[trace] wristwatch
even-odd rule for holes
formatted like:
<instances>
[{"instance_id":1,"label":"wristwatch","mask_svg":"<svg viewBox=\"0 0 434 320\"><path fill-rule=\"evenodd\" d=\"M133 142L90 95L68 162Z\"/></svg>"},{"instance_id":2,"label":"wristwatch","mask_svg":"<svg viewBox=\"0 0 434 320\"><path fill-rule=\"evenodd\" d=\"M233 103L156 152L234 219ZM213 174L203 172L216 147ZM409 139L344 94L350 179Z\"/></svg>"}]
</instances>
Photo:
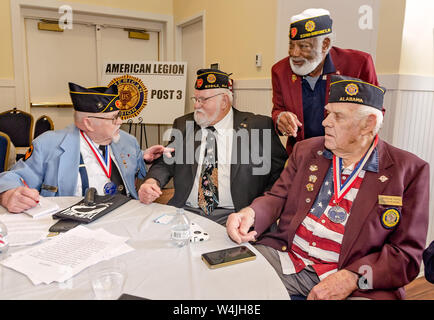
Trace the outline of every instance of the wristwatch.
<instances>
[{"instance_id":1,"label":"wristwatch","mask_svg":"<svg viewBox=\"0 0 434 320\"><path fill-rule=\"evenodd\" d=\"M357 286L359 290L366 290L371 289L367 279L365 276L361 275L359 275L357 283Z\"/></svg>"}]
</instances>

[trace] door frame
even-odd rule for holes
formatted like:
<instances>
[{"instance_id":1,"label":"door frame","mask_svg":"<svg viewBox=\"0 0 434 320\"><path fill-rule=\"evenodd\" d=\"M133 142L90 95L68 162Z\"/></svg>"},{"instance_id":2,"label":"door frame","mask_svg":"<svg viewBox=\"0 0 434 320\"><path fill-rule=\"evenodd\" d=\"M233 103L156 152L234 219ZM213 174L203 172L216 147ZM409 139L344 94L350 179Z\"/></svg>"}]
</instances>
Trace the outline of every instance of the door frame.
<instances>
[{"instance_id":1,"label":"door frame","mask_svg":"<svg viewBox=\"0 0 434 320\"><path fill-rule=\"evenodd\" d=\"M28 72L26 54L25 23L24 19L29 17L50 18L60 19L61 14L58 13L59 7L65 4L70 5L73 9L73 19L79 19L76 21L92 21L94 25L99 23L103 24L108 22L108 25L121 25L127 27L137 27L145 25L149 25L153 31L160 31L160 40L159 49L161 54L160 59L170 61L174 59L174 51L173 16L169 15L135 11L96 5L91 5L76 3L64 3L54 0L10 0L11 14L12 39L14 66L16 107L30 113L29 75Z\"/></svg>"},{"instance_id":2,"label":"door frame","mask_svg":"<svg viewBox=\"0 0 434 320\"><path fill-rule=\"evenodd\" d=\"M195 15L189 17L177 23L176 22L175 35L175 57L176 61L182 61L182 29L187 26L193 24L197 22L202 21L203 45L203 58L202 65L205 66L206 56L206 35L205 37L206 31L206 25L205 10Z\"/></svg>"}]
</instances>

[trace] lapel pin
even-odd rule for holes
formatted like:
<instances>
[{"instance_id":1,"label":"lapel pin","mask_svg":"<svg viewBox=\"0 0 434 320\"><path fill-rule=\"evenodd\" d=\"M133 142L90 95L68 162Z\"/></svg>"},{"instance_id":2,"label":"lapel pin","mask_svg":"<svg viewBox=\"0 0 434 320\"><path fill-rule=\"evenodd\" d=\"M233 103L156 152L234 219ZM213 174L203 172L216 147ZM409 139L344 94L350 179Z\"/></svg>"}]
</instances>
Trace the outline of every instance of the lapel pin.
<instances>
[{"instance_id":1,"label":"lapel pin","mask_svg":"<svg viewBox=\"0 0 434 320\"><path fill-rule=\"evenodd\" d=\"M379 180L382 182L384 182L388 180L388 177L387 177L383 175L380 177L379 176Z\"/></svg>"},{"instance_id":2,"label":"lapel pin","mask_svg":"<svg viewBox=\"0 0 434 320\"><path fill-rule=\"evenodd\" d=\"M315 175L310 175L309 178L309 182L314 183L317 181L317 176Z\"/></svg>"},{"instance_id":3,"label":"lapel pin","mask_svg":"<svg viewBox=\"0 0 434 320\"><path fill-rule=\"evenodd\" d=\"M291 79L293 83L297 80L297 76L294 74L293 74Z\"/></svg>"},{"instance_id":4,"label":"lapel pin","mask_svg":"<svg viewBox=\"0 0 434 320\"><path fill-rule=\"evenodd\" d=\"M314 190L314 185L311 183L307 184L306 187L307 191L311 192L312 191Z\"/></svg>"},{"instance_id":5,"label":"lapel pin","mask_svg":"<svg viewBox=\"0 0 434 320\"><path fill-rule=\"evenodd\" d=\"M309 170L313 172L317 171L318 170L318 166L316 165L310 165Z\"/></svg>"}]
</instances>

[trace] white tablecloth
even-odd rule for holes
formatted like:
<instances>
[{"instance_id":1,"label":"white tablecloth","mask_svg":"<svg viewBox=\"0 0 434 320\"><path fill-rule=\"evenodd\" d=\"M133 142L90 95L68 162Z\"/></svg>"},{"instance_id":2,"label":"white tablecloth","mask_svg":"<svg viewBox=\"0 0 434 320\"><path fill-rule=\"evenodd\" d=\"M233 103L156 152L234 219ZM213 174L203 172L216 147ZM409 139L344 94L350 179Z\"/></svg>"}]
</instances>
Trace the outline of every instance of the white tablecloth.
<instances>
[{"instance_id":1,"label":"white tablecloth","mask_svg":"<svg viewBox=\"0 0 434 320\"><path fill-rule=\"evenodd\" d=\"M196 214L188 213L190 220L196 223L209 233L210 239L205 242L194 243L182 248L175 248L170 241L170 225L156 224L153 220L164 213L175 214L175 207L158 204L145 205L136 200L131 200L126 204L92 223L85 226L91 229L102 228L113 234L131 238L127 243L136 250L116 258L125 262L127 271L124 293L152 299L201 299L205 300L212 299L244 300L289 299L288 293L273 268L262 255L249 244L246 245L257 254L256 260L212 270L207 267L201 259L201 253L237 246L229 238L224 227ZM94 299L90 281L90 272L85 270L66 282L34 286L26 276L13 270L0 266L0 299ZM63 198L50 198L64 207L77 202L80 198L65 197ZM21 248L12 247L11 252Z\"/></svg>"}]
</instances>

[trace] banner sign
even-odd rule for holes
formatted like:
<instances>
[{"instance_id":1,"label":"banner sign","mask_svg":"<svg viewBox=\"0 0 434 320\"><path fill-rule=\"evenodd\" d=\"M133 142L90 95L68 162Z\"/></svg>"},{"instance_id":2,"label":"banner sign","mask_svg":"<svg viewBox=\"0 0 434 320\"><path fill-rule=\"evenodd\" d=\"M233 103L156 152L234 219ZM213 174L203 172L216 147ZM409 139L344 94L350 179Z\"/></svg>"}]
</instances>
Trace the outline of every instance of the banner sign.
<instances>
[{"instance_id":1,"label":"banner sign","mask_svg":"<svg viewBox=\"0 0 434 320\"><path fill-rule=\"evenodd\" d=\"M107 62L103 67L102 84L109 86L116 83L120 98L120 102L118 106L122 113L122 120L132 121L134 123L172 124L174 119L184 115L185 105L187 66L187 62L145 61L139 62Z\"/></svg>"}]
</instances>

